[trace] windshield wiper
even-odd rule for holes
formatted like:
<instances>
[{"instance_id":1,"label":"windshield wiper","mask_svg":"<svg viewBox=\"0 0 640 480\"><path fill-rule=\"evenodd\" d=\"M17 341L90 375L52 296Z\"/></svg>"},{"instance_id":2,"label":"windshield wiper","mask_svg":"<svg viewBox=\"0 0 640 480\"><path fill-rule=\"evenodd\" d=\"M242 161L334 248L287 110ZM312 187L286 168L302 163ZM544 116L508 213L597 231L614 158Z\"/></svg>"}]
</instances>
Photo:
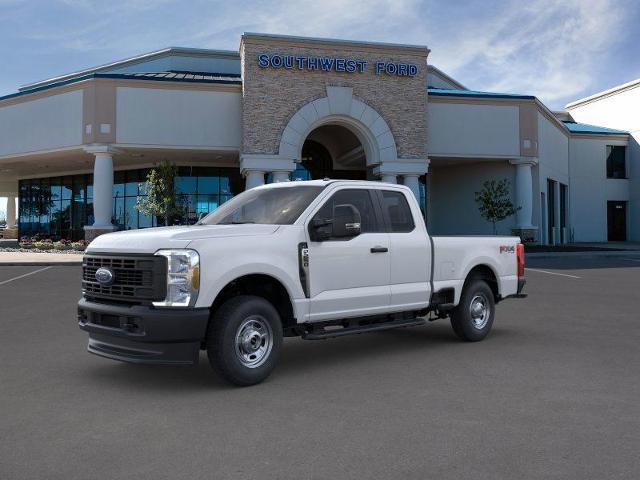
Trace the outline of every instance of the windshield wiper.
<instances>
[{"instance_id":1,"label":"windshield wiper","mask_svg":"<svg viewBox=\"0 0 640 480\"><path fill-rule=\"evenodd\" d=\"M251 221L233 221L229 222L220 222L219 225L227 225L232 224L236 225L243 224L254 224L257 222Z\"/></svg>"}]
</instances>

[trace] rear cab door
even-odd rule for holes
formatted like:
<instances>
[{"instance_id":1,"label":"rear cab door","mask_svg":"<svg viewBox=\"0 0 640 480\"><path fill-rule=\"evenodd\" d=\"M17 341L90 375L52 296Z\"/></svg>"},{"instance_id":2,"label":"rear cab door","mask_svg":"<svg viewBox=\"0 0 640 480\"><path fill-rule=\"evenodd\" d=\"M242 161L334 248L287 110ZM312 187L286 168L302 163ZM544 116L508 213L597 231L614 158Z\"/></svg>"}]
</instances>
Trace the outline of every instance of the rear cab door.
<instances>
[{"instance_id":1,"label":"rear cab door","mask_svg":"<svg viewBox=\"0 0 640 480\"><path fill-rule=\"evenodd\" d=\"M426 308L429 304L431 293L431 245L422 216L422 213L412 193L404 189L388 187L377 190L377 195L381 208L389 237L390 247L390 306L393 311L401 311L416 310Z\"/></svg>"}]
</instances>

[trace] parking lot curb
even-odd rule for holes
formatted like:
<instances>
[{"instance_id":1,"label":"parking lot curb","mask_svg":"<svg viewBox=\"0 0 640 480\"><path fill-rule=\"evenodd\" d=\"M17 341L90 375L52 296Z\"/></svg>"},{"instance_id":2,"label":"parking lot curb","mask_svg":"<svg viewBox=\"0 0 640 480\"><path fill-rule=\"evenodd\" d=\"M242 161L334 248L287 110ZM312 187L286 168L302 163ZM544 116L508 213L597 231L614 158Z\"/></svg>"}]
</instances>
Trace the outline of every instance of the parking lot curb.
<instances>
[{"instance_id":1,"label":"parking lot curb","mask_svg":"<svg viewBox=\"0 0 640 480\"><path fill-rule=\"evenodd\" d=\"M83 261L69 261L51 262L47 262L43 261L43 262L30 261L28 262L0 262L0 267L5 266L81 266Z\"/></svg>"},{"instance_id":2,"label":"parking lot curb","mask_svg":"<svg viewBox=\"0 0 640 480\"><path fill-rule=\"evenodd\" d=\"M551 258L574 257L627 257L640 258L640 251L634 250L626 250L622 251L618 250L619 251L595 251L573 252L545 252L525 253L526 258Z\"/></svg>"}]
</instances>

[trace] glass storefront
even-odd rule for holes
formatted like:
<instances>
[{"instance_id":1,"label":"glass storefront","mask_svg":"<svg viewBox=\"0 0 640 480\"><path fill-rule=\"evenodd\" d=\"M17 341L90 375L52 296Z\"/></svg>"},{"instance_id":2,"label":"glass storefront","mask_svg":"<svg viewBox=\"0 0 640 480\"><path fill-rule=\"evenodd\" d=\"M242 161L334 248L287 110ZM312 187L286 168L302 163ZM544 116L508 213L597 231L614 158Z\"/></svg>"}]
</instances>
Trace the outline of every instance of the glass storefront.
<instances>
[{"instance_id":1,"label":"glass storefront","mask_svg":"<svg viewBox=\"0 0 640 480\"><path fill-rule=\"evenodd\" d=\"M70 239L75 240L84 238L83 226L93 224L93 175L87 174L61 177L21 180L19 187L19 236L38 236L55 239ZM243 190L244 184L237 168L189 167L180 167L175 182L179 205L184 214L173 220L173 224L193 224L201 213L208 213ZM144 215L136 210L137 197L145 195L145 180L149 169L118 171L114 173L113 200L113 222L117 230L125 230L150 227L162 224L162 220Z\"/></svg>"}]
</instances>

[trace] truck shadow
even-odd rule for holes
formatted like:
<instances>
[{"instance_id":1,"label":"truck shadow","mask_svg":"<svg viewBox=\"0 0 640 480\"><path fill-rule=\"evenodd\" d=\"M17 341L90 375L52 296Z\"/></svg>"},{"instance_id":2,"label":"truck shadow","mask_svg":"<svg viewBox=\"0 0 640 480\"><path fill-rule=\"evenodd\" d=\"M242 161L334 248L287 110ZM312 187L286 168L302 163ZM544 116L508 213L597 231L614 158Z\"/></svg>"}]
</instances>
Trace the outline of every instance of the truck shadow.
<instances>
[{"instance_id":1,"label":"truck shadow","mask_svg":"<svg viewBox=\"0 0 640 480\"><path fill-rule=\"evenodd\" d=\"M266 387L276 374L278 384L300 381L299 375L335 371L336 368L385 359L396 361L403 365L403 357L415 357L416 352L424 352L421 361L428 362L431 356L442 354L442 350L466 346L453 333L447 321L422 327L406 328L317 341L306 341L298 338L285 340L279 363L272 377L265 382ZM205 352L201 352L199 365L191 367L183 367L140 365L103 361L85 368L86 384L93 384L102 389L125 388L139 391L172 392L183 391L238 390L217 377L211 369ZM519 333L502 327L495 327L487 341L504 337L510 337Z\"/></svg>"},{"instance_id":2,"label":"truck shadow","mask_svg":"<svg viewBox=\"0 0 640 480\"><path fill-rule=\"evenodd\" d=\"M340 338L308 342L300 339L286 342L277 371L280 379L288 373L311 373L315 371L343 367L348 364L369 363L374 359L387 358L391 360L402 362L401 356L414 357L416 352L424 352L424 361L427 362L431 356L438 355L444 350L470 345L458 339L452 331L447 320L437 325L390 330ZM515 331L495 326L487 341L519 334Z\"/></svg>"}]
</instances>

